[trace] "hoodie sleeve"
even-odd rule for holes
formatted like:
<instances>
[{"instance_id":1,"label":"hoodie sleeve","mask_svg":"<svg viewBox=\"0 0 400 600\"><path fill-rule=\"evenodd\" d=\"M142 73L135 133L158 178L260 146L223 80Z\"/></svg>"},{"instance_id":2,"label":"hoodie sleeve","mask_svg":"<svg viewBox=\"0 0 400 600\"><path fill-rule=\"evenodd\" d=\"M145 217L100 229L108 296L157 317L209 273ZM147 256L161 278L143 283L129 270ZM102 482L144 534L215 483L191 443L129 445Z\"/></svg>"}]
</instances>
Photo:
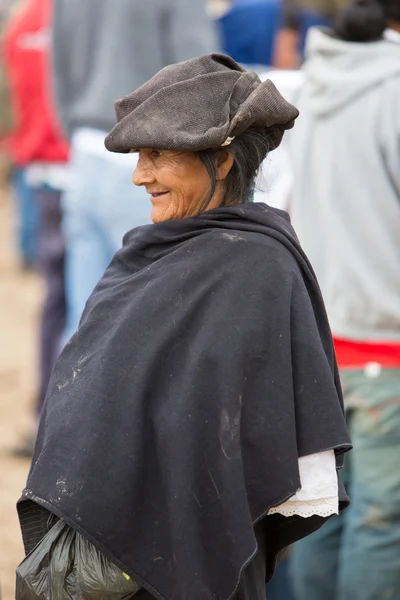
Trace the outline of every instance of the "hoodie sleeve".
<instances>
[{"instance_id":1,"label":"hoodie sleeve","mask_svg":"<svg viewBox=\"0 0 400 600\"><path fill-rule=\"evenodd\" d=\"M204 0L167 0L166 5L168 7L168 26L166 30L169 40L166 40L166 47L170 49L169 63L174 63L217 51L218 47L216 28L214 24L206 13L205 4Z\"/></svg>"}]
</instances>

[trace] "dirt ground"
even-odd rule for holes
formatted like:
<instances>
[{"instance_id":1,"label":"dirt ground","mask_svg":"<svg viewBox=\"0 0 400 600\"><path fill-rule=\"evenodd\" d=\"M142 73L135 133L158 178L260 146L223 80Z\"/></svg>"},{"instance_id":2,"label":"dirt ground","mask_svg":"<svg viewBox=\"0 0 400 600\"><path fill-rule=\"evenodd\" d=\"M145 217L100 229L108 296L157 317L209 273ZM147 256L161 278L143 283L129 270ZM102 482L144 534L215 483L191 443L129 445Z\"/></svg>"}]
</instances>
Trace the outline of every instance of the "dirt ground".
<instances>
[{"instance_id":1,"label":"dirt ground","mask_svg":"<svg viewBox=\"0 0 400 600\"><path fill-rule=\"evenodd\" d=\"M2 187L0 191L0 580L2 600L12 600L14 596L15 568L24 556L15 505L24 486L29 466L29 461L10 457L10 449L19 444L32 426L32 409L35 397L37 356L37 330L42 288L38 275L23 273L20 268L15 248L14 221L13 207L9 193Z\"/></svg>"}]
</instances>

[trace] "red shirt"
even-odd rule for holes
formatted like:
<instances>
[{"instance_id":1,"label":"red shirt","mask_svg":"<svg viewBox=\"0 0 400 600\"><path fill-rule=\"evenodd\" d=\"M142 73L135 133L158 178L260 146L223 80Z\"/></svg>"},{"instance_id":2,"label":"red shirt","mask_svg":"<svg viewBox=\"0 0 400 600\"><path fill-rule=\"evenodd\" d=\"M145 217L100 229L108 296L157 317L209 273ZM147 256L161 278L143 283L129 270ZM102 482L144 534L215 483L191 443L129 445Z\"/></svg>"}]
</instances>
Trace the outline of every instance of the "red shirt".
<instances>
[{"instance_id":1,"label":"red shirt","mask_svg":"<svg viewBox=\"0 0 400 600\"><path fill-rule=\"evenodd\" d=\"M50 83L50 31L52 0L29 0L18 11L10 23L5 34L4 49L4 58L16 126L14 131L6 142L16 164L24 166L33 162L65 162L68 157L68 145L63 136L56 120Z\"/></svg>"},{"instance_id":2,"label":"red shirt","mask_svg":"<svg viewBox=\"0 0 400 600\"><path fill-rule=\"evenodd\" d=\"M364 368L366 364L373 362L380 364L382 367L393 368L400 367L400 342L357 342L349 340L340 339L335 337L334 340L336 355L339 368Z\"/></svg>"}]
</instances>

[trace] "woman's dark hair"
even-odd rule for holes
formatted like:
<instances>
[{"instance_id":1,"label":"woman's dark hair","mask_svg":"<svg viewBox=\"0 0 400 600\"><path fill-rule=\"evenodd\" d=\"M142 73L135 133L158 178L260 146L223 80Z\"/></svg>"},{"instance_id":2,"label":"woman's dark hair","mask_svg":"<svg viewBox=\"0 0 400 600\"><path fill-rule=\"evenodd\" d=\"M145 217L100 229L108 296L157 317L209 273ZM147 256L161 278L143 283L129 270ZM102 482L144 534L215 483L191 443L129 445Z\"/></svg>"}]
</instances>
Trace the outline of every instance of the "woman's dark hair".
<instances>
[{"instance_id":1,"label":"woman's dark hair","mask_svg":"<svg viewBox=\"0 0 400 600\"><path fill-rule=\"evenodd\" d=\"M270 144L269 140L270 136L267 128L251 127L242 134L236 137L228 147L217 150L209 150L199 151L198 154L206 169L210 177L211 183L210 193L203 210L206 209L214 194L218 184L217 177L217 169L216 164L219 152L227 151L234 157L234 163L224 183L225 186L223 198L220 206L227 206L242 203L248 201L251 196L255 186L255 181L262 163L268 153L270 148Z\"/></svg>"},{"instance_id":2,"label":"woman's dark hair","mask_svg":"<svg viewBox=\"0 0 400 600\"><path fill-rule=\"evenodd\" d=\"M399 0L357 0L344 8L337 17L334 24L334 31L337 36L345 41L356 42L369 42L376 41L380 39L389 21L400 22L400 4Z\"/></svg>"}]
</instances>

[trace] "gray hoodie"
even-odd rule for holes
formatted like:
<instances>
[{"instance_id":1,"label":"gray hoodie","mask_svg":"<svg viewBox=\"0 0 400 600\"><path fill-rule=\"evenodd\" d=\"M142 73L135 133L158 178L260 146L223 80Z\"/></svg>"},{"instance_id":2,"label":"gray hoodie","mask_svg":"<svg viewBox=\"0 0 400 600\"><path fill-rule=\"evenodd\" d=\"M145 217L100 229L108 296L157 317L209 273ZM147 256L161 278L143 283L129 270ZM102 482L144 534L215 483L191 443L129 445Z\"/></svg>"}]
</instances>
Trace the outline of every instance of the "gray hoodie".
<instances>
[{"instance_id":1,"label":"gray hoodie","mask_svg":"<svg viewBox=\"0 0 400 600\"><path fill-rule=\"evenodd\" d=\"M347 339L366 341L400 341L400 44L387 40L370 43L350 43L335 39L321 30L311 30L308 41L306 62L304 68L305 82L295 102L301 115L294 129L288 136L294 171L294 189L291 203L293 223L301 242L315 269L322 289L334 335Z\"/></svg>"},{"instance_id":2,"label":"gray hoodie","mask_svg":"<svg viewBox=\"0 0 400 600\"><path fill-rule=\"evenodd\" d=\"M90 127L107 131L115 124L114 101L124 95L128 94L145 82L164 66L215 51L217 44L214 26L206 15L204 0L55 0L53 24L53 65L56 102L62 124L69 137L77 127Z\"/></svg>"}]
</instances>

